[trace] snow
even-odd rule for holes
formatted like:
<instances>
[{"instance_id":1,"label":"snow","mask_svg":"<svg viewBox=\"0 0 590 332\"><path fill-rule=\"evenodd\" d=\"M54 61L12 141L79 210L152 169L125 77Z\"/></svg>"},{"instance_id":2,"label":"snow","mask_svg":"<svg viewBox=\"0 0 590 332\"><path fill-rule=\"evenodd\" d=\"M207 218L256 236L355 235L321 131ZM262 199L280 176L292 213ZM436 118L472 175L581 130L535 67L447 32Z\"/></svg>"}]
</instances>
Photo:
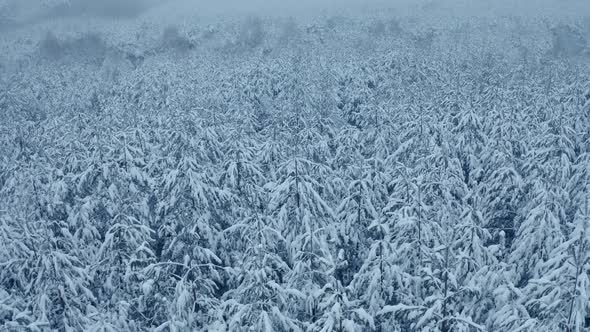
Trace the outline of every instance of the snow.
<instances>
[{"instance_id":1,"label":"snow","mask_svg":"<svg viewBox=\"0 0 590 332\"><path fill-rule=\"evenodd\" d=\"M580 50L588 25L580 10L561 17L553 10L524 16L496 14L497 3L472 15L449 15L450 4L412 4L411 14L382 8L335 14L323 10L287 19L272 15L197 17L193 7L182 12L164 0L129 18L63 16L25 1L30 10L18 11L19 0L0 5L0 184L0 330L201 331L368 331L441 330L443 325L458 331L561 331L568 325L572 331L586 331L589 306L590 213L588 188L590 151L588 106L590 86L587 51ZM17 26L3 20L14 12L28 19ZM106 1L104 5L134 5L131 1Z\"/></svg>"}]
</instances>

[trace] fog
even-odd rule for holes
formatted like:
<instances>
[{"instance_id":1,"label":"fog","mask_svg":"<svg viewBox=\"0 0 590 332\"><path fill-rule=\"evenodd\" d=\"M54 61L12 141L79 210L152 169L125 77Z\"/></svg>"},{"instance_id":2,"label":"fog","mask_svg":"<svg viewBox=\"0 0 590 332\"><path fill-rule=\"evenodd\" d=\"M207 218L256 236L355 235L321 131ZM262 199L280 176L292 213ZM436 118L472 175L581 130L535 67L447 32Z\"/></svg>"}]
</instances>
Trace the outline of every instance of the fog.
<instances>
[{"instance_id":1,"label":"fog","mask_svg":"<svg viewBox=\"0 0 590 332\"><path fill-rule=\"evenodd\" d=\"M383 0L228 0L215 1L197 0L129 0L122 1L112 0L93 1L89 0L3 0L0 4L0 18L18 24L33 24L45 19L83 16L106 17L118 19L136 18L151 10L160 11L169 15L185 14L189 13L204 16L255 14L269 16L293 16L346 14L350 15L369 12L394 11L399 15L411 15L432 14L458 16L516 15L521 16L576 16L589 13L590 5L585 0L546 0L526 1L494 0L490 1L478 0L455 0L451 1L439 0L420 0L416 1L404 0L389 1Z\"/></svg>"},{"instance_id":2,"label":"fog","mask_svg":"<svg viewBox=\"0 0 590 332\"><path fill-rule=\"evenodd\" d=\"M547 0L525 1L499 0L490 1L478 0L399 0L395 1L375 0L222 0L218 1L194 0L2 0L0 4L0 61L5 63L4 68L15 68L15 63L28 63L43 59L77 61L89 60L100 63L109 54L122 52L136 58L145 58L168 50L186 55L214 51L219 55L234 53L245 45L252 49L259 48L262 52L277 51L285 36L305 30L307 39L316 35L322 43L328 38L335 41L333 45L368 50L377 45L387 29L386 37L418 44L447 43L450 37L457 43L452 49L459 50L459 44L471 47L486 40L496 40L509 45L504 54L519 53L526 49L527 54L582 54L590 36L590 2L581 0ZM258 21L253 31L249 22ZM259 41L247 41L254 34Z\"/></svg>"}]
</instances>

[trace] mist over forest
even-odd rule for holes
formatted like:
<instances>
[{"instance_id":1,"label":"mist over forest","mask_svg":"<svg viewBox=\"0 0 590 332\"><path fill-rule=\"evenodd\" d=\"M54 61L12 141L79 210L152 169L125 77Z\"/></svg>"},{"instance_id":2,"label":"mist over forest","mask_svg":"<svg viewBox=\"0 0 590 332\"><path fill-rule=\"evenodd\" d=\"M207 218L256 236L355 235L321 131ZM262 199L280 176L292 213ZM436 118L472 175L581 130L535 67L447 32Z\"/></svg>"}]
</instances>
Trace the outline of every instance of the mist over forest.
<instances>
[{"instance_id":1,"label":"mist over forest","mask_svg":"<svg viewBox=\"0 0 590 332\"><path fill-rule=\"evenodd\" d=\"M413 332L525 332L590 332L590 2L579 0L453 0L298 0L0 0L0 331Z\"/></svg>"}]
</instances>

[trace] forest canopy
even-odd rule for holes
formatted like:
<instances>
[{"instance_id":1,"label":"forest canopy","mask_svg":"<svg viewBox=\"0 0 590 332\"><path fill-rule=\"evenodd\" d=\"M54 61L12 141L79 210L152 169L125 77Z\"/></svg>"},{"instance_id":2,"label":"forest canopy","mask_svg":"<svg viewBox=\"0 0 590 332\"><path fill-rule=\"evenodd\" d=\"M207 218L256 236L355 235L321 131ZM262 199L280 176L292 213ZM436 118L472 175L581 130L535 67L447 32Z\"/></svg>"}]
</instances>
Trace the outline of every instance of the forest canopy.
<instances>
[{"instance_id":1,"label":"forest canopy","mask_svg":"<svg viewBox=\"0 0 590 332\"><path fill-rule=\"evenodd\" d=\"M432 1L397 3L385 9L377 2L317 2L318 10L305 2L230 5L222 2L208 7L168 1L101 1L27 1L38 6L26 12L13 0L0 3L0 331L315 331L320 332L453 331L590 331L590 22L580 1L501 4Z\"/></svg>"}]
</instances>

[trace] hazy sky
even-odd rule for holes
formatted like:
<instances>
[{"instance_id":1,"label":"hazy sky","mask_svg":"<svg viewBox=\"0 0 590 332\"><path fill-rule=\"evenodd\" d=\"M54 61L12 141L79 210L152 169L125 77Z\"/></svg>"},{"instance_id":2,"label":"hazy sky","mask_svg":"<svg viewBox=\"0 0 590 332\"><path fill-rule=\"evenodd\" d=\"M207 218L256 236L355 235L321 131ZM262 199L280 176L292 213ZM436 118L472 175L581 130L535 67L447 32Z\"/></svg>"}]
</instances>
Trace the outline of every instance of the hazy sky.
<instances>
[{"instance_id":1,"label":"hazy sky","mask_svg":"<svg viewBox=\"0 0 590 332\"><path fill-rule=\"evenodd\" d=\"M211 14L258 13L268 15L285 15L314 14L336 12L354 14L361 10L382 10L388 8L400 11L400 15L410 14L415 15L427 10L440 12L440 14L464 15L487 15L491 14L506 15L512 14L521 15L536 13L568 15L590 15L590 0L219 0L215 1L209 0L159 0L169 6L197 8L204 15Z\"/></svg>"},{"instance_id":2,"label":"hazy sky","mask_svg":"<svg viewBox=\"0 0 590 332\"><path fill-rule=\"evenodd\" d=\"M544 11L549 15L553 12L559 11L563 14L568 12L574 15L590 15L590 0L256 0L0 0L0 9L9 5L21 7L23 11L34 11L34 8L52 8L59 4L69 4L74 7L91 7L91 11L99 11L99 6L106 6L108 11L119 6L128 8L143 3L158 7L189 8L204 15L212 14L259 13L267 15L272 14L283 15L295 15L303 13L312 14L322 11L349 11L354 12L360 9L372 8L376 9L391 8L415 11L424 8L443 10L451 10L458 14L463 11L470 14L477 14L478 10L483 11L478 14L487 14L482 10L490 10L494 12L510 12L516 10L523 14L527 12Z\"/></svg>"}]
</instances>

